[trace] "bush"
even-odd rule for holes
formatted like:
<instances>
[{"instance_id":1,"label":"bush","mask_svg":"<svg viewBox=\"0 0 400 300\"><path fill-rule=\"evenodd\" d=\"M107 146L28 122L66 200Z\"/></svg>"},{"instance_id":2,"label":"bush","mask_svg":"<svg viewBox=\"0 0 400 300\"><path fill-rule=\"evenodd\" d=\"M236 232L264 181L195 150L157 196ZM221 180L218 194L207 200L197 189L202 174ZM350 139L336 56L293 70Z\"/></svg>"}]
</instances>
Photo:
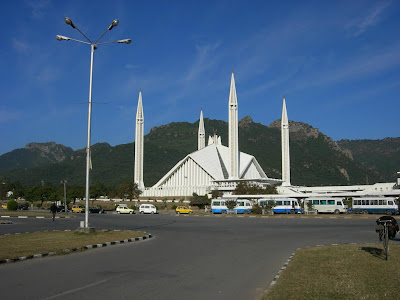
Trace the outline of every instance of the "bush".
<instances>
[{"instance_id":1,"label":"bush","mask_svg":"<svg viewBox=\"0 0 400 300\"><path fill-rule=\"evenodd\" d=\"M262 214L262 207L258 204L254 204L252 210L251 208L251 213L254 214Z\"/></svg>"},{"instance_id":2,"label":"bush","mask_svg":"<svg viewBox=\"0 0 400 300\"><path fill-rule=\"evenodd\" d=\"M176 205L172 205L171 208L173 210L174 210L178 207Z\"/></svg>"},{"instance_id":3,"label":"bush","mask_svg":"<svg viewBox=\"0 0 400 300\"><path fill-rule=\"evenodd\" d=\"M7 202L7 210L10 211L16 211L18 208L18 204L15 200L11 200Z\"/></svg>"}]
</instances>

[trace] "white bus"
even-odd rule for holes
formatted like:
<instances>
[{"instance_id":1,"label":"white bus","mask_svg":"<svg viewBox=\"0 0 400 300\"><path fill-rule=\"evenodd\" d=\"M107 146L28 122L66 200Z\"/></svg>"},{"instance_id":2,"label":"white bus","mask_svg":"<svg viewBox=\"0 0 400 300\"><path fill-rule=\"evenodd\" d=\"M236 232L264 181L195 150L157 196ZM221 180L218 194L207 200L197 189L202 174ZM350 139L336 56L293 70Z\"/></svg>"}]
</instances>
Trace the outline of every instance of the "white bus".
<instances>
[{"instance_id":1,"label":"white bus","mask_svg":"<svg viewBox=\"0 0 400 300\"><path fill-rule=\"evenodd\" d=\"M389 215L396 214L398 213L398 205L396 202L396 198L392 197L364 197L360 198L353 198L352 203L352 211L355 213L362 213L366 214L373 213L377 213Z\"/></svg>"},{"instance_id":2,"label":"white bus","mask_svg":"<svg viewBox=\"0 0 400 300\"><path fill-rule=\"evenodd\" d=\"M273 208L274 213L286 213L286 214L290 213L294 214L295 213L301 213L301 209L297 199L293 198L283 198L281 199L259 199L258 201L259 205L263 206L264 205L269 201L273 201L275 202L275 206Z\"/></svg>"},{"instance_id":3,"label":"white bus","mask_svg":"<svg viewBox=\"0 0 400 300\"><path fill-rule=\"evenodd\" d=\"M312 202L314 209L317 213L332 213L336 214L343 213L347 213L348 207L345 203L343 198L321 197L312 197L310 198L306 198L304 201L305 209L307 209L307 202Z\"/></svg>"},{"instance_id":4,"label":"white bus","mask_svg":"<svg viewBox=\"0 0 400 300\"><path fill-rule=\"evenodd\" d=\"M252 204L249 200L243 199L238 199L240 200L232 199L213 199L211 203L211 209L212 213L217 214L221 214L226 213L228 212L228 208L226 206L225 201L231 200L236 200L236 201L237 203L234 209L233 208L233 213L239 214L243 214L245 213L249 214L251 209L252 209Z\"/></svg>"}]
</instances>

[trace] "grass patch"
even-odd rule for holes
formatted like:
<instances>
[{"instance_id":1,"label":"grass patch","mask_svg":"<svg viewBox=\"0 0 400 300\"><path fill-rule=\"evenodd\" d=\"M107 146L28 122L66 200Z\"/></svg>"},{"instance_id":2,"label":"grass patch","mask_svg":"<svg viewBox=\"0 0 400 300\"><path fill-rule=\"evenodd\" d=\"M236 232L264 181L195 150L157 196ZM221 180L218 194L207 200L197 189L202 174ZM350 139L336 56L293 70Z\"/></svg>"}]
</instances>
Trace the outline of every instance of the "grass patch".
<instances>
[{"instance_id":1,"label":"grass patch","mask_svg":"<svg viewBox=\"0 0 400 300\"><path fill-rule=\"evenodd\" d=\"M48 211L42 211L44 212L36 211L0 211L0 216L8 216L15 217L19 216L38 217L45 217L52 218L52 213ZM73 215L66 213L58 213L57 212L56 217L74 217Z\"/></svg>"},{"instance_id":2,"label":"grass patch","mask_svg":"<svg viewBox=\"0 0 400 300\"><path fill-rule=\"evenodd\" d=\"M141 237L147 234L143 232L131 231L98 231L89 234L72 231L56 231L54 232L46 232L30 233L6 235L0 235L0 259L11 259L20 257L52 252L56 252L56 254L66 254L61 250L68 249L78 248L94 244L100 244L108 242L124 240L130 238Z\"/></svg>"},{"instance_id":3,"label":"grass patch","mask_svg":"<svg viewBox=\"0 0 400 300\"><path fill-rule=\"evenodd\" d=\"M400 292L400 279L399 275L400 265L400 245L390 243L388 261L384 260L382 244L328 246L307 248L298 250L286 269L281 273L276 283L266 291L261 300L289 299L293 300L310 299L398 299Z\"/></svg>"}]
</instances>

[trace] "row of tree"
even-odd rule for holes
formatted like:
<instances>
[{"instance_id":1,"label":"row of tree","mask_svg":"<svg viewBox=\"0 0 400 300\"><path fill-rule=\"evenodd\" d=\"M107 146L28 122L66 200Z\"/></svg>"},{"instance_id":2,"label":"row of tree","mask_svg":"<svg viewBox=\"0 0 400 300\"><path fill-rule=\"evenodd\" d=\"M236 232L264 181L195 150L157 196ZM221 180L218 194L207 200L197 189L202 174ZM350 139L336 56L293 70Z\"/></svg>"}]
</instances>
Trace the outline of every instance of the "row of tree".
<instances>
[{"instance_id":1,"label":"row of tree","mask_svg":"<svg viewBox=\"0 0 400 300\"><path fill-rule=\"evenodd\" d=\"M2 178L0 186L0 200L13 199L24 199L30 202L35 202L40 201L42 205L44 201L59 201L63 200L64 192L62 181L58 187L50 184L45 184L34 186L25 187L18 182L10 182L6 178ZM142 192L138 187L136 183L130 181L115 187L108 187L100 183L91 184L89 193L91 198L97 199L101 196L106 196L109 198L118 198L131 200L136 199L140 196ZM271 186L264 188L256 185L252 185L244 182L238 184L233 194L237 195L276 194L277 192L275 187ZM67 186L66 195L68 202L85 198L85 186ZM190 200L192 205L201 208L211 204L211 200L206 196L200 196L194 193ZM212 197L216 198L223 195L220 191L212 191Z\"/></svg>"},{"instance_id":2,"label":"row of tree","mask_svg":"<svg viewBox=\"0 0 400 300\"><path fill-rule=\"evenodd\" d=\"M20 199L24 199L30 202L35 202L40 201L42 205L44 201L61 201L64 197L64 188L63 184L56 186L49 184L45 184L34 186L25 187L18 182L9 182L6 178L2 178L0 186L0 200ZM131 182L127 182L117 187L108 187L100 183L96 183L90 186L89 194L91 198L97 199L101 196L107 196L111 198L133 199L138 198L142 191L138 189L137 183ZM85 198L85 186L67 186L66 191L66 195L68 202Z\"/></svg>"}]
</instances>

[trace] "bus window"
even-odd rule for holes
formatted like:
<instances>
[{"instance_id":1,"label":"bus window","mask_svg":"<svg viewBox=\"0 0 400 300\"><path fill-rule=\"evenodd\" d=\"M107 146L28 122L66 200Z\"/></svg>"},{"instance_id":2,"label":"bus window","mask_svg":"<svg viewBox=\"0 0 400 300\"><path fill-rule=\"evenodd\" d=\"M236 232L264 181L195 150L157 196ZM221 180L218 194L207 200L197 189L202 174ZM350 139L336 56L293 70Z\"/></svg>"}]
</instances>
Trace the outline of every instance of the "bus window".
<instances>
[{"instance_id":1,"label":"bus window","mask_svg":"<svg viewBox=\"0 0 400 300\"><path fill-rule=\"evenodd\" d=\"M238 206L244 206L244 202L240 201L238 202Z\"/></svg>"},{"instance_id":2,"label":"bus window","mask_svg":"<svg viewBox=\"0 0 400 300\"><path fill-rule=\"evenodd\" d=\"M250 203L246 203L246 206L251 206L251 204Z\"/></svg>"},{"instance_id":3,"label":"bus window","mask_svg":"<svg viewBox=\"0 0 400 300\"><path fill-rule=\"evenodd\" d=\"M384 205L383 202L383 200L379 200L379 205Z\"/></svg>"},{"instance_id":4,"label":"bus window","mask_svg":"<svg viewBox=\"0 0 400 300\"><path fill-rule=\"evenodd\" d=\"M290 201L284 201L284 205L290 205Z\"/></svg>"},{"instance_id":5,"label":"bus window","mask_svg":"<svg viewBox=\"0 0 400 300\"><path fill-rule=\"evenodd\" d=\"M393 201L388 201L388 205L393 205Z\"/></svg>"},{"instance_id":6,"label":"bus window","mask_svg":"<svg viewBox=\"0 0 400 300\"><path fill-rule=\"evenodd\" d=\"M361 205L366 205L366 201L365 200L361 200Z\"/></svg>"},{"instance_id":7,"label":"bus window","mask_svg":"<svg viewBox=\"0 0 400 300\"><path fill-rule=\"evenodd\" d=\"M341 206L342 205L342 201L336 201L336 205Z\"/></svg>"},{"instance_id":8,"label":"bus window","mask_svg":"<svg viewBox=\"0 0 400 300\"><path fill-rule=\"evenodd\" d=\"M328 200L328 205L335 205L335 200ZM338 205L340 205L339 203Z\"/></svg>"},{"instance_id":9,"label":"bus window","mask_svg":"<svg viewBox=\"0 0 400 300\"><path fill-rule=\"evenodd\" d=\"M212 203L216 206L220 206L220 202L219 201L215 201Z\"/></svg>"},{"instance_id":10,"label":"bus window","mask_svg":"<svg viewBox=\"0 0 400 300\"><path fill-rule=\"evenodd\" d=\"M276 201L276 205L282 205L282 201Z\"/></svg>"},{"instance_id":11,"label":"bus window","mask_svg":"<svg viewBox=\"0 0 400 300\"><path fill-rule=\"evenodd\" d=\"M313 200L312 203L313 201L313 205L319 205L319 200Z\"/></svg>"},{"instance_id":12,"label":"bus window","mask_svg":"<svg viewBox=\"0 0 400 300\"><path fill-rule=\"evenodd\" d=\"M378 200L372 200L372 205L378 205Z\"/></svg>"},{"instance_id":13,"label":"bus window","mask_svg":"<svg viewBox=\"0 0 400 300\"><path fill-rule=\"evenodd\" d=\"M320 200L320 204L322 205L326 205L326 200Z\"/></svg>"}]
</instances>

